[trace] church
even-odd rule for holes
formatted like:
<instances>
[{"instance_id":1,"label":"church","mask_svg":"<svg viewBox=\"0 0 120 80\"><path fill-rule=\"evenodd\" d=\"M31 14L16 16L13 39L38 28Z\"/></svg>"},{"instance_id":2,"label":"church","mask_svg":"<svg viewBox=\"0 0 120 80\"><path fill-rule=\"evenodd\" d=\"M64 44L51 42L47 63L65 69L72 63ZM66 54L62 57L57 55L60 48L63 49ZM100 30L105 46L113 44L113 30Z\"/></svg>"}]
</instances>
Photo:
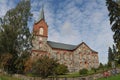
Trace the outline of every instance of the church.
<instances>
[{"instance_id":1,"label":"church","mask_svg":"<svg viewBox=\"0 0 120 80\"><path fill-rule=\"evenodd\" d=\"M47 40L48 38L48 26L45 20L44 12L43 8L42 8L39 20L34 23L33 28L34 39L32 41L33 46L32 51L32 58L34 59L41 58L39 57L45 55L51 58L57 59L60 64L63 64L67 66L70 72L75 72L79 71L79 70L84 68L89 69L94 68L98 68L99 64L98 52L95 51L88 46L85 42L81 42L80 44L76 45L66 44L58 42L53 41L49 41Z\"/></svg>"}]
</instances>

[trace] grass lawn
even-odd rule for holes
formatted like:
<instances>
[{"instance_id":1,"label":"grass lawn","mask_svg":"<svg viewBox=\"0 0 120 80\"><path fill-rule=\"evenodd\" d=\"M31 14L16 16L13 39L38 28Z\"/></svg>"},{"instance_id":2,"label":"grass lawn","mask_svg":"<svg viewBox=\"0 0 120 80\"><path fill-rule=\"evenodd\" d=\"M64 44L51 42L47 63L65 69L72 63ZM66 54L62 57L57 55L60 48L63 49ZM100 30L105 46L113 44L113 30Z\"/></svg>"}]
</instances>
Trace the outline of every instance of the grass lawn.
<instances>
[{"instance_id":1,"label":"grass lawn","mask_svg":"<svg viewBox=\"0 0 120 80\"><path fill-rule=\"evenodd\" d=\"M71 73L63 75L59 75L56 77L66 77L70 78L75 77L79 77L81 75L77 72L73 72L75 73Z\"/></svg>"},{"instance_id":2,"label":"grass lawn","mask_svg":"<svg viewBox=\"0 0 120 80\"><path fill-rule=\"evenodd\" d=\"M22 80L20 79L11 77L11 76L0 75L0 80Z\"/></svg>"},{"instance_id":3,"label":"grass lawn","mask_svg":"<svg viewBox=\"0 0 120 80\"><path fill-rule=\"evenodd\" d=\"M120 80L120 74L117 75L108 77L109 78L103 78L97 80Z\"/></svg>"},{"instance_id":4,"label":"grass lawn","mask_svg":"<svg viewBox=\"0 0 120 80\"><path fill-rule=\"evenodd\" d=\"M89 73L88 74L82 75L79 74L79 72L67 73L69 74L61 75L56 76L58 77L65 77L70 78L83 76L90 75L94 73L95 72L91 70L87 72ZM53 75L53 77L54 77L54 76Z\"/></svg>"}]
</instances>

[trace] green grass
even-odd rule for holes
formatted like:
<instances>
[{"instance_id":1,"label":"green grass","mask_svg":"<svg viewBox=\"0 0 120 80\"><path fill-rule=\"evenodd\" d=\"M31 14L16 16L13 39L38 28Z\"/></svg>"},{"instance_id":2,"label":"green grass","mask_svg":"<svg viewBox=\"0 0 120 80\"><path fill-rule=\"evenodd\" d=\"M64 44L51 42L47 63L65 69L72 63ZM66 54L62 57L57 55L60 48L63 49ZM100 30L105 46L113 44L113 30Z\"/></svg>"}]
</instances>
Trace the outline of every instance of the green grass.
<instances>
[{"instance_id":1,"label":"green grass","mask_svg":"<svg viewBox=\"0 0 120 80\"><path fill-rule=\"evenodd\" d=\"M120 80L120 73L119 75L111 76L107 78L102 78L97 80Z\"/></svg>"},{"instance_id":2,"label":"green grass","mask_svg":"<svg viewBox=\"0 0 120 80\"><path fill-rule=\"evenodd\" d=\"M58 75L57 77L64 78L65 77L70 78L83 76L90 75L94 73L94 72L95 71L91 70L87 72L89 73L88 74L80 75L79 72L75 72L62 75ZM51 76L49 77L53 77L55 76Z\"/></svg>"},{"instance_id":3,"label":"green grass","mask_svg":"<svg viewBox=\"0 0 120 80\"><path fill-rule=\"evenodd\" d=\"M21 79L10 77L12 76L4 75L0 75L0 80L21 80Z\"/></svg>"},{"instance_id":4,"label":"green grass","mask_svg":"<svg viewBox=\"0 0 120 80\"><path fill-rule=\"evenodd\" d=\"M79 72L75 72L62 75L58 75L57 77L64 78L65 77L69 78L78 77L84 76L91 75L95 73L93 70L89 70L91 71L88 71L88 73L83 75L80 75ZM53 76L48 76L51 77L55 77Z\"/></svg>"},{"instance_id":5,"label":"green grass","mask_svg":"<svg viewBox=\"0 0 120 80\"><path fill-rule=\"evenodd\" d=\"M66 77L70 78L75 77L79 77L81 75L77 72L73 72L75 73L71 73L63 75L59 75L56 77Z\"/></svg>"}]
</instances>

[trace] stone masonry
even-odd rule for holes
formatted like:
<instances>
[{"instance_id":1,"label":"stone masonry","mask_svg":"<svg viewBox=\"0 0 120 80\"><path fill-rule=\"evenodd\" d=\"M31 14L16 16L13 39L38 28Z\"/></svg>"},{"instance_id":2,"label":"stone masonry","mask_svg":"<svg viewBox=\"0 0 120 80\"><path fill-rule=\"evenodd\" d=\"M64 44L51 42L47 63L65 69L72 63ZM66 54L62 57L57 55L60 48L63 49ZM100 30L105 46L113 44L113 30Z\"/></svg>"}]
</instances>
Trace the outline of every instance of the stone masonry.
<instances>
[{"instance_id":1,"label":"stone masonry","mask_svg":"<svg viewBox=\"0 0 120 80\"><path fill-rule=\"evenodd\" d=\"M84 42L81 43L77 45L75 45L60 43L46 40L48 39L48 26L46 22L45 23L44 12L42 8L40 19L39 17L39 20L34 23L33 30L34 39L32 41L33 45L32 52L32 58L35 59L40 58L40 56L46 55L50 57L51 58L53 58L58 59L59 63L64 64L67 66L68 66L69 71L72 72L79 71L80 69L87 68L85 69L97 68L99 65L98 52L97 52L93 50Z\"/></svg>"}]
</instances>

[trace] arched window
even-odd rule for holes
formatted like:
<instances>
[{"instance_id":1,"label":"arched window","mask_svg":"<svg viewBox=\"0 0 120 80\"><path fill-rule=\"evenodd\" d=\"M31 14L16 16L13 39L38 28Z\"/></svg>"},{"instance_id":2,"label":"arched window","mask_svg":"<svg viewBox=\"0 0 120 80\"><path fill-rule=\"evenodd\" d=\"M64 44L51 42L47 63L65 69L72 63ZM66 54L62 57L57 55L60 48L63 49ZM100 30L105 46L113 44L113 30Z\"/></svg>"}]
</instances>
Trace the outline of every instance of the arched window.
<instances>
[{"instance_id":1,"label":"arched window","mask_svg":"<svg viewBox=\"0 0 120 80\"><path fill-rule=\"evenodd\" d=\"M39 34L42 35L43 35L44 30L42 29L44 28L40 28L39 30Z\"/></svg>"}]
</instances>

